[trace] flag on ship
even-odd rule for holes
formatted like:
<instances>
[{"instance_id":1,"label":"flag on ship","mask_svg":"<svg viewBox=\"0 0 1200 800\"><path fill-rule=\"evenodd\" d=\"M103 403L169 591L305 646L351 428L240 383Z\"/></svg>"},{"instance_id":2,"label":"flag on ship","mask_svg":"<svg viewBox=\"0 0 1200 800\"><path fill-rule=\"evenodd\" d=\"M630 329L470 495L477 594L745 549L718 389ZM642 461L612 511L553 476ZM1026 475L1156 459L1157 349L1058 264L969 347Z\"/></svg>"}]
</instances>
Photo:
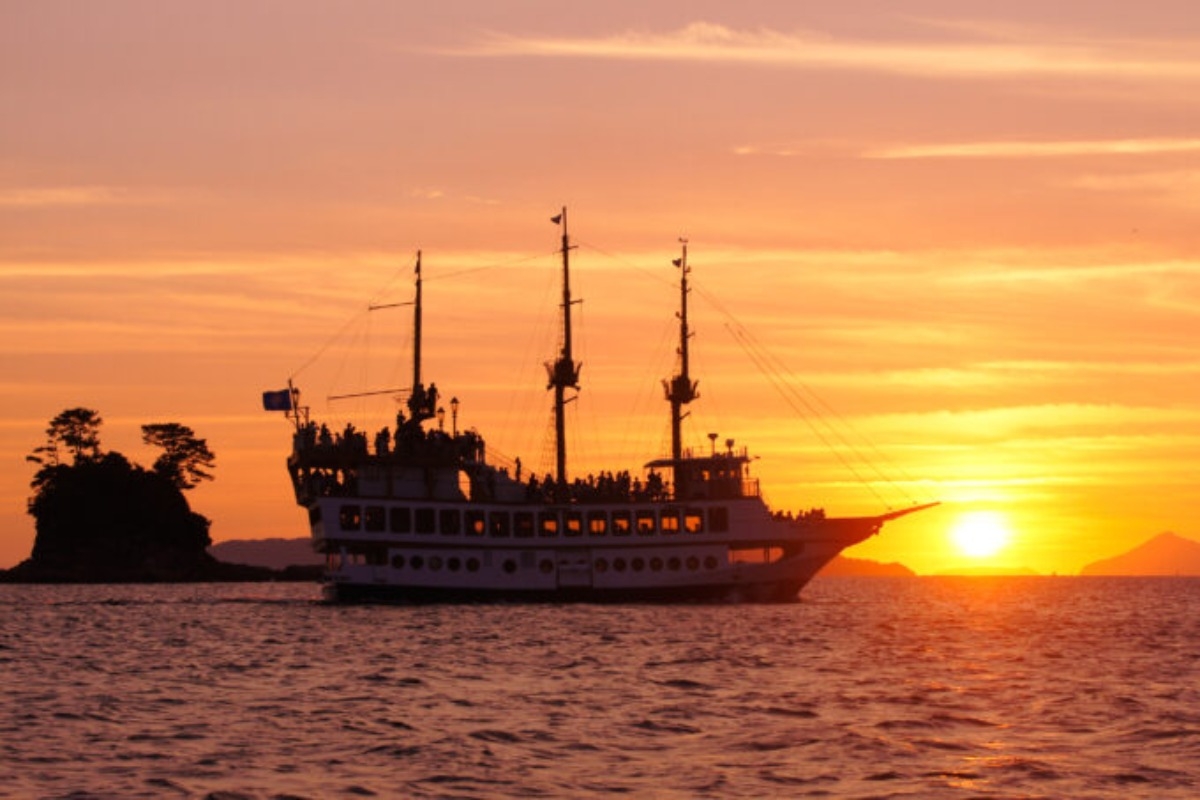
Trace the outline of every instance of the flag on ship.
<instances>
[{"instance_id":1,"label":"flag on ship","mask_svg":"<svg viewBox=\"0 0 1200 800\"><path fill-rule=\"evenodd\" d=\"M262 396L263 400L263 409L269 411L288 411L292 410L292 406L291 393L289 389L283 389L275 391L264 391Z\"/></svg>"}]
</instances>

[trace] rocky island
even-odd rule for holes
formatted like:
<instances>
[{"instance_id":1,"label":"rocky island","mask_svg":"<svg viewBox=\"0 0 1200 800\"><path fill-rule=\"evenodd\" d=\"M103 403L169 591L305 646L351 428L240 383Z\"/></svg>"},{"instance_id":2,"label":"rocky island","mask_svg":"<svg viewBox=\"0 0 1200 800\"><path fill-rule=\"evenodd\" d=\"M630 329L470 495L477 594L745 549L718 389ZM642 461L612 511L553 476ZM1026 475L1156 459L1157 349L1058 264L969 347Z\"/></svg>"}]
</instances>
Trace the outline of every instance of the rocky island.
<instances>
[{"instance_id":1,"label":"rocky island","mask_svg":"<svg viewBox=\"0 0 1200 800\"><path fill-rule=\"evenodd\" d=\"M92 409L72 408L57 415L46 430L46 442L26 458L37 466L27 511L36 519L36 537L31 557L0 575L4 582L68 582L72 583L165 582L230 580L268 580L277 576L273 570L220 562L208 553L210 521L191 509L184 492L211 478L215 456L189 427L174 422L142 425L143 442L163 449L151 468L142 467L116 451L104 452L99 441L100 415Z\"/></svg>"}]
</instances>

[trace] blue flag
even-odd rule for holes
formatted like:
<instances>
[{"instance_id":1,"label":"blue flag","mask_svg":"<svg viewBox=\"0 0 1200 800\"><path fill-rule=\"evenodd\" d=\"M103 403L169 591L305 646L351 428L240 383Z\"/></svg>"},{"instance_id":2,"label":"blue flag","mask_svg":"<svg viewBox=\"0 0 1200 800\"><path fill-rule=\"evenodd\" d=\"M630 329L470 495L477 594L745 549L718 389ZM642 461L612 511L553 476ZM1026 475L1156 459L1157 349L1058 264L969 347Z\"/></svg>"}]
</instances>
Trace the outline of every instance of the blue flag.
<instances>
[{"instance_id":1,"label":"blue flag","mask_svg":"<svg viewBox=\"0 0 1200 800\"><path fill-rule=\"evenodd\" d=\"M291 391L286 389L275 391L267 391L263 392L263 409L269 411L290 411L292 408Z\"/></svg>"}]
</instances>

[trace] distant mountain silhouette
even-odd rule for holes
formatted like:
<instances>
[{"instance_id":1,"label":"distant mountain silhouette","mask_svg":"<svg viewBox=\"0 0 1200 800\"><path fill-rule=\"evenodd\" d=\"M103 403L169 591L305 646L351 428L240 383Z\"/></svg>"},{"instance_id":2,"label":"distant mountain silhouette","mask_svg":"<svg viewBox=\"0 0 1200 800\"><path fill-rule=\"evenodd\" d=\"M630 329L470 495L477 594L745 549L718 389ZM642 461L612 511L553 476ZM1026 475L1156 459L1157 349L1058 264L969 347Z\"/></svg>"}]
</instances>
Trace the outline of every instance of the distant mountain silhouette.
<instances>
[{"instance_id":1,"label":"distant mountain silhouette","mask_svg":"<svg viewBox=\"0 0 1200 800\"><path fill-rule=\"evenodd\" d=\"M840 577L844 576L897 577L912 577L916 575L913 571L899 563L884 563L863 559L851 558L839 555L829 562L817 575Z\"/></svg>"},{"instance_id":2,"label":"distant mountain silhouette","mask_svg":"<svg viewBox=\"0 0 1200 800\"><path fill-rule=\"evenodd\" d=\"M261 567L280 570L295 566L321 566L324 562L323 556L313 550L311 538L269 538L249 540L230 540L211 545L208 549L209 554L223 562Z\"/></svg>"},{"instance_id":3,"label":"distant mountain silhouette","mask_svg":"<svg viewBox=\"0 0 1200 800\"><path fill-rule=\"evenodd\" d=\"M1089 576L1200 576L1200 542L1185 538L1170 532L1163 532L1131 550L1115 557L1094 562L1083 567L1079 574Z\"/></svg>"}]
</instances>

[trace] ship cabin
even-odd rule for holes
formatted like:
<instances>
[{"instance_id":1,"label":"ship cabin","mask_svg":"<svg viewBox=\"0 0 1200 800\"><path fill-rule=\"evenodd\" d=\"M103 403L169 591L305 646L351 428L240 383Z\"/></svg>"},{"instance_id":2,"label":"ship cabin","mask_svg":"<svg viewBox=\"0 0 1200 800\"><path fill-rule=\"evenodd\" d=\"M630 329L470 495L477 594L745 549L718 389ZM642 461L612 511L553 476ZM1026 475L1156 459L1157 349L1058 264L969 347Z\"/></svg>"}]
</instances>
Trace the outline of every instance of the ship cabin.
<instances>
[{"instance_id":1,"label":"ship cabin","mask_svg":"<svg viewBox=\"0 0 1200 800\"><path fill-rule=\"evenodd\" d=\"M685 451L680 459L659 459L645 464L647 469L670 469L674 479L674 496L677 501L696 500L722 500L759 497L758 480L749 476L750 456L745 448L735 452L730 441L726 452L713 452L708 455L698 456L690 451Z\"/></svg>"}]
</instances>

